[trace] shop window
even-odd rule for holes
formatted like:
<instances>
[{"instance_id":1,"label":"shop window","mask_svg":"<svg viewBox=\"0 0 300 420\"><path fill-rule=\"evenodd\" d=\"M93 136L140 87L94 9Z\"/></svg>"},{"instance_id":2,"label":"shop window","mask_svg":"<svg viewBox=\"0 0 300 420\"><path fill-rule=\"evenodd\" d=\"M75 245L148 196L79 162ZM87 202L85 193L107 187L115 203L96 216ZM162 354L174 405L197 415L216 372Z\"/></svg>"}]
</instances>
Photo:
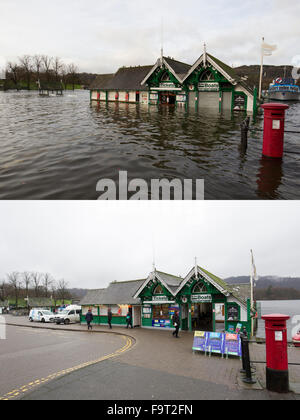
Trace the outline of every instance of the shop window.
<instances>
[{"instance_id":1,"label":"shop window","mask_svg":"<svg viewBox=\"0 0 300 420\"><path fill-rule=\"evenodd\" d=\"M169 320L170 316L169 315L169 305L153 305L153 316L152 314L153 319L162 319Z\"/></svg>"},{"instance_id":2,"label":"shop window","mask_svg":"<svg viewBox=\"0 0 300 420\"><path fill-rule=\"evenodd\" d=\"M199 282L199 283L196 284L193 289L192 293L207 293L208 291L206 286L205 285L205 284Z\"/></svg>"},{"instance_id":3,"label":"shop window","mask_svg":"<svg viewBox=\"0 0 300 420\"><path fill-rule=\"evenodd\" d=\"M161 285L158 285L154 290L153 295L163 295L164 293L163 289Z\"/></svg>"}]
</instances>

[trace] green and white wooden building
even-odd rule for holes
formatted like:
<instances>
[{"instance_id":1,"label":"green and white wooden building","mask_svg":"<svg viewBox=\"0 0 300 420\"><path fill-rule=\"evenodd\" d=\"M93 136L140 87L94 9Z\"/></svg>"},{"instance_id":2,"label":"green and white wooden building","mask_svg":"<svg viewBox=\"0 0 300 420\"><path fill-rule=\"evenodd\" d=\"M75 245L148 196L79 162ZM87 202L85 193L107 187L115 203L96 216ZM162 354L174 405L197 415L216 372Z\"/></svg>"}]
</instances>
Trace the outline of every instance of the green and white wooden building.
<instances>
[{"instance_id":1,"label":"green and white wooden building","mask_svg":"<svg viewBox=\"0 0 300 420\"><path fill-rule=\"evenodd\" d=\"M163 56L157 60L156 64L152 66L124 67L120 68L116 74L100 75L91 86L91 101L99 102L103 101L108 102L139 103L150 105L175 105L198 111L210 109L220 112L227 111L242 111L250 113L257 111L257 90L249 87L242 78L235 73L234 69L213 56L207 53L205 48L203 53L193 65L186 64L168 57Z\"/></svg>"},{"instance_id":2,"label":"green and white wooden building","mask_svg":"<svg viewBox=\"0 0 300 420\"><path fill-rule=\"evenodd\" d=\"M110 306L113 313L113 325L126 325L125 318L129 309L132 313L134 327L140 326L144 328L159 328L168 329L173 328L172 317L176 310L180 311L181 325L182 330L228 331L236 329L237 325L245 326L250 335L251 331L251 317L255 314L251 311L250 294L250 284L230 285L201 267L195 266L190 271L185 278L176 276L156 270L152 271L145 280L111 283L107 289L90 290L81 302L82 308L82 322L85 322L85 315L89 309L93 310L95 324L107 324L107 311Z\"/></svg>"}]
</instances>

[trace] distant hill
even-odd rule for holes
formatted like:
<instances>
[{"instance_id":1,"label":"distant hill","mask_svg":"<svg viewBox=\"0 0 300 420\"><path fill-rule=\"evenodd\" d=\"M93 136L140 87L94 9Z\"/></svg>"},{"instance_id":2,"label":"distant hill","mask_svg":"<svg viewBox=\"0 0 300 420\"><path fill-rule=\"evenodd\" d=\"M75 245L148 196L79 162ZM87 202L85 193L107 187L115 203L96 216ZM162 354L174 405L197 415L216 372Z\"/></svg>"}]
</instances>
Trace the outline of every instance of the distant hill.
<instances>
[{"instance_id":1,"label":"distant hill","mask_svg":"<svg viewBox=\"0 0 300 420\"><path fill-rule=\"evenodd\" d=\"M267 276L263 276L256 282L256 286L254 290L254 295L256 300L300 300L300 277L287 277ZM237 276L225 279L226 282L230 284L249 283L251 278L248 276Z\"/></svg>"},{"instance_id":2,"label":"distant hill","mask_svg":"<svg viewBox=\"0 0 300 420\"><path fill-rule=\"evenodd\" d=\"M267 288L271 286L273 287L293 289L300 291L300 277L289 277L269 276L261 276L256 283L256 289L263 289ZM229 284L248 283L250 282L250 276L237 276L235 277L230 277L224 280Z\"/></svg>"},{"instance_id":3,"label":"distant hill","mask_svg":"<svg viewBox=\"0 0 300 420\"><path fill-rule=\"evenodd\" d=\"M275 78L282 77L283 79L285 72L286 67L286 77L291 77L293 66L278 66L264 65L263 80L263 90L268 89L270 82L271 84ZM245 81L251 88L259 86L260 65L252 65L248 66L244 65L239 67L234 68L235 72L240 76L246 76L249 78Z\"/></svg>"}]
</instances>

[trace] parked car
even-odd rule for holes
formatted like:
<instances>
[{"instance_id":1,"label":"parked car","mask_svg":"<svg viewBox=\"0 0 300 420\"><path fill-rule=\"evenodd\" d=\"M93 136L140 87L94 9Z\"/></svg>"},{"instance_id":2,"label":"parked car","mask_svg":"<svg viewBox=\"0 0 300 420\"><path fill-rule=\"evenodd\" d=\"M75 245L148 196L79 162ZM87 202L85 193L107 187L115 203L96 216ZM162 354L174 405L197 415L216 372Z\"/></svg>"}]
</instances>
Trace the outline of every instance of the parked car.
<instances>
[{"instance_id":1,"label":"parked car","mask_svg":"<svg viewBox=\"0 0 300 420\"><path fill-rule=\"evenodd\" d=\"M65 310L54 316L54 322L57 324L63 324L67 325L71 323L80 323L81 307L79 306L72 305L65 309Z\"/></svg>"},{"instance_id":2,"label":"parked car","mask_svg":"<svg viewBox=\"0 0 300 420\"><path fill-rule=\"evenodd\" d=\"M29 321L32 322L39 322L46 323L53 322L54 320L54 315L51 311L42 309L32 309L30 312L29 317Z\"/></svg>"}]
</instances>

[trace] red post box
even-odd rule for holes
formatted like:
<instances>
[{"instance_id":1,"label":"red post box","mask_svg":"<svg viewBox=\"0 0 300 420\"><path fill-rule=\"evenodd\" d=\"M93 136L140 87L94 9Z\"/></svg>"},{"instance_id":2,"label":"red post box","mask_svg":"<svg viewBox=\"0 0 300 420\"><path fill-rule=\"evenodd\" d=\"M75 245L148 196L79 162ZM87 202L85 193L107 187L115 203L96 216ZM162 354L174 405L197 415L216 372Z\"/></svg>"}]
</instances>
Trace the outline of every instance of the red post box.
<instances>
[{"instance_id":1,"label":"red post box","mask_svg":"<svg viewBox=\"0 0 300 420\"><path fill-rule=\"evenodd\" d=\"M267 389L271 391L283 393L285 392L289 392L289 379L288 364L287 341L287 332L286 321L291 318L286 315L278 314L264 315L261 318L265 320L266 342L266 354L267 362L266 375Z\"/></svg>"},{"instance_id":2,"label":"red post box","mask_svg":"<svg viewBox=\"0 0 300 420\"><path fill-rule=\"evenodd\" d=\"M276 158L282 158L283 154L284 140L285 116L285 111L290 107L284 104L278 103L268 103L261 106L264 110L264 127L263 150L263 155L267 157Z\"/></svg>"}]
</instances>

